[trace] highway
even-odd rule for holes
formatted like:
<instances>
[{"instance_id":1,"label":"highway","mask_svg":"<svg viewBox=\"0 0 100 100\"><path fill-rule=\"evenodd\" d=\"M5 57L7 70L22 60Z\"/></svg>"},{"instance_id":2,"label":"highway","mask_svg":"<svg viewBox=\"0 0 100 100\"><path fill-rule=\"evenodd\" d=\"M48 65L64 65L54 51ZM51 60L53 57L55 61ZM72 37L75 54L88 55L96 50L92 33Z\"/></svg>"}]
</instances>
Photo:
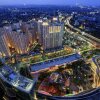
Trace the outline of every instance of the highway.
<instances>
[{"instance_id":1,"label":"highway","mask_svg":"<svg viewBox=\"0 0 100 100\"><path fill-rule=\"evenodd\" d=\"M94 46L100 48L100 39L96 38L89 34L85 32L83 32L80 30L74 27L70 24L70 19L71 21L72 16L69 16L66 20L66 26L67 24L70 28L70 29L74 31L74 33L79 35L84 39L91 43L92 44L96 45ZM71 30L70 32L72 32Z\"/></svg>"}]
</instances>

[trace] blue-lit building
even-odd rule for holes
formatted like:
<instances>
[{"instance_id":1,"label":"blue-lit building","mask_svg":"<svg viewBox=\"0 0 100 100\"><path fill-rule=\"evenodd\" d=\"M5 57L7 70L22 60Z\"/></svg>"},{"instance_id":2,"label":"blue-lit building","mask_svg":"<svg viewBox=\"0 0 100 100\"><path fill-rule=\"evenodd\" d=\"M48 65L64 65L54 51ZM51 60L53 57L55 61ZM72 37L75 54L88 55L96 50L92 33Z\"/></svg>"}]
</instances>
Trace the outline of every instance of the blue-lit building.
<instances>
[{"instance_id":1,"label":"blue-lit building","mask_svg":"<svg viewBox=\"0 0 100 100\"><path fill-rule=\"evenodd\" d=\"M9 98L13 99L13 97L15 97L19 98L23 100L32 100L32 97L34 96L32 96L34 92L34 89L35 81L29 79L23 76L22 76L19 74L13 71L12 68L11 68L8 66L2 66L4 67L0 68L0 84L3 89L4 89L5 95Z\"/></svg>"}]
</instances>

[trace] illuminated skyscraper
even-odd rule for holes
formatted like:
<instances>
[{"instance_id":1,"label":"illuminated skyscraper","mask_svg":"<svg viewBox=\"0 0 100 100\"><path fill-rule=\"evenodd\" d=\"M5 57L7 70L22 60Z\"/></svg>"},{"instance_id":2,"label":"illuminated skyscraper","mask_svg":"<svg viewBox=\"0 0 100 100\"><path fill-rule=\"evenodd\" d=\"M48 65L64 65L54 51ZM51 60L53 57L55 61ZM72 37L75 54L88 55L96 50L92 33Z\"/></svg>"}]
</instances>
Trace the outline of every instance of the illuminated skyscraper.
<instances>
[{"instance_id":1,"label":"illuminated skyscraper","mask_svg":"<svg viewBox=\"0 0 100 100\"><path fill-rule=\"evenodd\" d=\"M26 33L20 32L20 29L18 33L18 30L16 33L16 31L12 33L12 38L14 45L14 46L16 50L19 54L27 53L29 44L29 39L28 41L27 34Z\"/></svg>"},{"instance_id":2,"label":"illuminated skyscraper","mask_svg":"<svg viewBox=\"0 0 100 100\"><path fill-rule=\"evenodd\" d=\"M7 41L5 36L1 31L0 36L0 57L9 56L11 55L10 52Z\"/></svg>"},{"instance_id":3,"label":"illuminated skyscraper","mask_svg":"<svg viewBox=\"0 0 100 100\"><path fill-rule=\"evenodd\" d=\"M42 21L44 22L40 21L38 22L38 26L39 40L40 42L43 46L44 50L49 49L55 48L62 47L63 35L63 23L61 23L57 21L50 22L46 21Z\"/></svg>"},{"instance_id":4,"label":"illuminated skyscraper","mask_svg":"<svg viewBox=\"0 0 100 100\"><path fill-rule=\"evenodd\" d=\"M36 32L34 26L35 25L30 25L33 23L20 22L19 23L15 23L11 26L7 26L3 28L4 30L3 34L5 35L7 41L7 45L10 47L15 49L15 50L18 54L22 54L27 53L29 49L29 45L30 45L35 41L36 37L35 34L36 36Z\"/></svg>"},{"instance_id":5,"label":"illuminated skyscraper","mask_svg":"<svg viewBox=\"0 0 100 100\"><path fill-rule=\"evenodd\" d=\"M9 47L13 47L17 53L21 54L26 53L27 53L29 44L28 32L26 33L22 31L20 27L19 28L17 23L17 27L14 27L13 29L10 27L4 27L5 32L4 35L6 36L7 44Z\"/></svg>"}]
</instances>

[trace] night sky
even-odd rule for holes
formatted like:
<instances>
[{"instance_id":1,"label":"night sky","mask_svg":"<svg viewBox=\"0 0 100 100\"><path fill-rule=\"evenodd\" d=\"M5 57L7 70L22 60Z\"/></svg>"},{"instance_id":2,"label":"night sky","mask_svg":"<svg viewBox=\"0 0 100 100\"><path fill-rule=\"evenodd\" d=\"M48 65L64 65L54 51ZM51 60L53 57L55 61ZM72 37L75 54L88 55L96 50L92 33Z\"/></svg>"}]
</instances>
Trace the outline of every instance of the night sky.
<instances>
[{"instance_id":1,"label":"night sky","mask_svg":"<svg viewBox=\"0 0 100 100\"><path fill-rule=\"evenodd\" d=\"M81 5L89 5L96 6L100 6L100 0L0 0L0 5L14 5L27 4L25 5L29 4L42 5L76 5L76 2Z\"/></svg>"}]
</instances>

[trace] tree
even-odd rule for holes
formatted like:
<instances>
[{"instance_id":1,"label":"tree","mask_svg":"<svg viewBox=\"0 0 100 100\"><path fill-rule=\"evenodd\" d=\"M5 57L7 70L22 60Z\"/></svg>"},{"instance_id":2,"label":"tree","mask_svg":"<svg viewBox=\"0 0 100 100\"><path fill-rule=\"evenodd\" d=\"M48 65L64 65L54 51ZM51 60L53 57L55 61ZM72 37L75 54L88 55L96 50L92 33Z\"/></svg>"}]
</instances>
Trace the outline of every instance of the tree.
<instances>
[{"instance_id":1,"label":"tree","mask_svg":"<svg viewBox=\"0 0 100 100\"><path fill-rule=\"evenodd\" d=\"M0 67L2 67L4 65L0 59Z\"/></svg>"},{"instance_id":2,"label":"tree","mask_svg":"<svg viewBox=\"0 0 100 100\"><path fill-rule=\"evenodd\" d=\"M32 77L30 73L27 65L26 64L22 64L22 66L20 68L20 73L21 75L26 77L32 79Z\"/></svg>"}]
</instances>

